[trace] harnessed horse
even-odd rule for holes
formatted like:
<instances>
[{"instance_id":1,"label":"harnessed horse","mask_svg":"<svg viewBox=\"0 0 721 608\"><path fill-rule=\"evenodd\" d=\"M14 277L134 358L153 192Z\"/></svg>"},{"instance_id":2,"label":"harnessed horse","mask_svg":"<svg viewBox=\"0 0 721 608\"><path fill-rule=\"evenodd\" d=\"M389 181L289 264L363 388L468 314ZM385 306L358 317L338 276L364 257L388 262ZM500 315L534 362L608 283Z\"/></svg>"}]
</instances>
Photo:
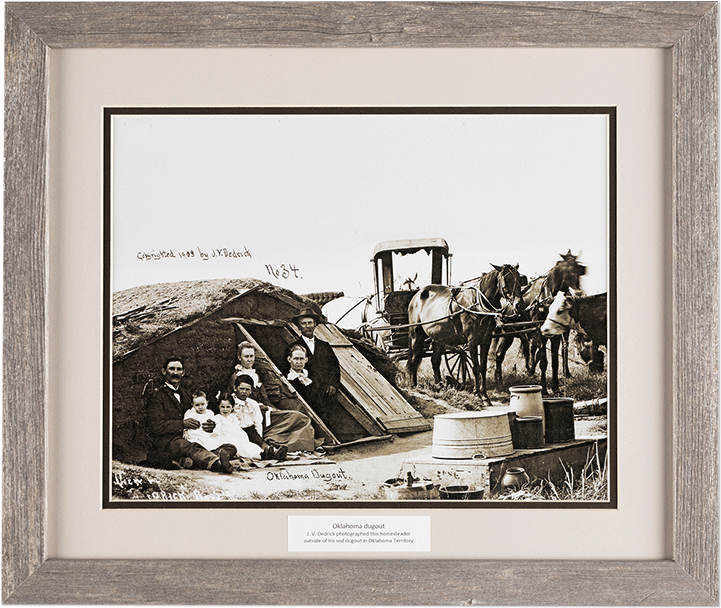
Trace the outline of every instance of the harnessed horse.
<instances>
[{"instance_id":1,"label":"harnessed horse","mask_svg":"<svg viewBox=\"0 0 721 608\"><path fill-rule=\"evenodd\" d=\"M525 305L524 316L529 321L544 321L548 312L548 306L558 292L569 294L581 294L580 279L586 272L586 267L578 262L578 256L574 256L569 249L566 254L560 254L561 258L547 274L533 280L523 292L523 300ZM526 369L529 375L533 375L537 362L541 371L541 384L546 394L546 372L548 365L546 350L546 339L538 329L531 332L530 337L519 336L526 364ZM550 338L552 373L552 387L555 392L558 388L558 352L563 341L563 355L564 377L570 376L568 365L568 331L563 334ZM502 380L502 364L506 353L513 341L513 336L500 338L495 354L495 379L499 384Z\"/></svg>"},{"instance_id":2,"label":"harnessed horse","mask_svg":"<svg viewBox=\"0 0 721 608\"><path fill-rule=\"evenodd\" d=\"M517 266L506 265L498 266L493 265L494 270L456 288L439 285L427 285L415 294L408 306L409 330L409 349L407 370L411 384L415 385L417 381L417 371L425 351L424 336L430 337L433 343L432 365L436 384L441 382L440 363L446 345L457 345L466 344L473 364L474 380L474 389L486 405L491 405L486 390L486 371L488 354L497 318L507 315L518 315L523 308L523 301L521 296L522 280Z\"/></svg>"},{"instance_id":3,"label":"harnessed horse","mask_svg":"<svg viewBox=\"0 0 721 608\"><path fill-rule=\"evenodd\" d=\"M540 329L542 336L553 337L573 329L588 342L588 359L590 372L603 372L603 353L598 350L599 345L607 346L607 294L603 293L592 296L574 297L558 292L549 308L547 317Z\"/></svg>"}]
</instances>

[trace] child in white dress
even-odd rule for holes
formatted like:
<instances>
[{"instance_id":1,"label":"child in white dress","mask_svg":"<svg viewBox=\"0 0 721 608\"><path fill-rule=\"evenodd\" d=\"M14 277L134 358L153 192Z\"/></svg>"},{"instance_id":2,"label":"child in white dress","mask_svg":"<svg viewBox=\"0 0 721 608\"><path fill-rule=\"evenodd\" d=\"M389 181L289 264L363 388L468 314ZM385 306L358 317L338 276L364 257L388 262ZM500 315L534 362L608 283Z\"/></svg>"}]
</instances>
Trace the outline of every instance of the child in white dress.
<instances>
[{"instance_id":1,"label":"child in white dress","mask_svg":"<svg viewBox=\"0 0 721 608\"><path fill-rule=\"evenodd\" d=\"M184 415L184 419L193 418L201 424L201 428L193 429L186 428L182 437L188 441L197 443L208 450L213 450L217 448L222 444L213 439L211 434L202 429L203 423L214 418L214 412L207 409L208 402L205 393L201 391L197 391L193 393L192 408L188 409Z\"/></svg>"},{"instance_id":2,"label":"child in white dress","mask_svg":"<svg viewBox=\"0 0 721 608\"><path fill-rule=\"evenodd\" d=\"M232 398L234 405L234 411L242 429L246 434L251 442L259 446L262 451L261 459L272 459L285 460L288 451L285 445L274 447L265 442L263 438L263 417L258 403L250 397L254 384L253 378L245 374L241 374L234 379L235 389Z\"/></svg>"},{"instance_id":3,"label":"child in white dress","mask_svg":"<svg viewBox=\"0 0 721 608\"><path fill-rule=\"evenodd\" d=\"M236 447L238 456L257 460L261 459L262 448L251 442L246 433L241 427L240 422L234 412L234 404L230 395L224 395L220 397L219 408L219 413L212 418L216 424L212 437L221 444L229 443Z\"/></svg>"}]
</instances>

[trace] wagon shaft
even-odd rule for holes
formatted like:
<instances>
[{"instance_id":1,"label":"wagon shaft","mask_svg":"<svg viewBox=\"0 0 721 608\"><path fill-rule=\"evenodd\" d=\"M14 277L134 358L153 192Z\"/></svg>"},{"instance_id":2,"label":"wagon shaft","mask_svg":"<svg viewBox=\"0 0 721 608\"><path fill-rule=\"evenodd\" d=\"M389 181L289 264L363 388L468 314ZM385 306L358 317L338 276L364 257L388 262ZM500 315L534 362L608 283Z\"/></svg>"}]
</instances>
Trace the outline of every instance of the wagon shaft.
<instances>
[{"instance_id":1,"label":"wagon shaft","mask_svg":"<svg viewBox=\"0 0 721 608\"><path fill-rule=\"evenodd\" d=\"M505 323L501 322L493 332L493 337L499 337L504 336L504 337L530 334L537 330L544 321L525 321L521 322Z\"/></svg>"}]
</instances>

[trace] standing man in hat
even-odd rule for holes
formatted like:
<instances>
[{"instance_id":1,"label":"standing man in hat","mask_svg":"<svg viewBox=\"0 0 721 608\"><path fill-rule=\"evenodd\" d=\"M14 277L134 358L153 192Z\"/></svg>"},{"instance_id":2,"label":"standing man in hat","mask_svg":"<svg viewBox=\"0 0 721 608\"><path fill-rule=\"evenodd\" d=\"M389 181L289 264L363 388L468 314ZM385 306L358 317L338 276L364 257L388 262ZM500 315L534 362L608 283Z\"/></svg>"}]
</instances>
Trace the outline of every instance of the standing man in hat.
<instances>
[{"instance_id":1,"label":"standing man in hat","mask_svg":"<svg viewBox=\"0 0 721 608\"><path fill-rule=\"evenodd\" d=\"M316 337L315 330L320 321L320 317L310 308L303 308L292 320L298 327L302 336L292 344L301 344L308 352L308 360L306 364L309 378L316 383L317 391L328 398L333 399L341 385L341 378L339 362L330 344Z\"/></svg>"},{"instance_id":2,"label":"standing man in hat","mask_svg":"<svg viewBox=\"0 0 721 608\"><path fill-rule=\"evenodd\" d=\"M367 435L366 431L341 404L338 399L341 382L340 364L330 344L315 336L315 330L321 319L311 308L304 308L292 319L299 328L302 336L289 346L288 362L293 364L293 356L299 357L299 365L294 370L296 377L302 369L306 354L305 369L313 390L308 391L308 386L299 392L306 400L340 442L353 441ZM302 347L303 352L297 353L298 346Z\"/></svg>"}]
</instances>

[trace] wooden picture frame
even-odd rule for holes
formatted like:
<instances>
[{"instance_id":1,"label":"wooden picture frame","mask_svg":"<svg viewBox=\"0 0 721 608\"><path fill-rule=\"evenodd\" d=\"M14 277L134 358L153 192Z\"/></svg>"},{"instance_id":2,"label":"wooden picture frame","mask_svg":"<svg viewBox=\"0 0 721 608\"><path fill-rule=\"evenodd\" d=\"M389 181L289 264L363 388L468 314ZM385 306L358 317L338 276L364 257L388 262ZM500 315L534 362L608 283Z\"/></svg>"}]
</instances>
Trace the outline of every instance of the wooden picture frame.
<instances>
[{"instance_id":1,"label":"wooden picture frame","mask_svg":"<svg viewBox=\"0 0 721 608\"><path fill-rule=\"evenodd\" d=\"M591 604L718 605L719 524L718 475L718 8L717 2L401 3L75 3L11 2L6 4L5 91L5 150L3 546L2 600L9 603L49 603L352 604ZM79 47L245 47L249 46L395 47L508 46L575 47L664 47L673 49L672 334L673 338L674 502L673 559L657 561L588 561L286 560L268 561L134 560L47 560L46 448L48 394L48 49ZM43 402L46 408L28 407Z\"/></svg>"}]
</instances>

